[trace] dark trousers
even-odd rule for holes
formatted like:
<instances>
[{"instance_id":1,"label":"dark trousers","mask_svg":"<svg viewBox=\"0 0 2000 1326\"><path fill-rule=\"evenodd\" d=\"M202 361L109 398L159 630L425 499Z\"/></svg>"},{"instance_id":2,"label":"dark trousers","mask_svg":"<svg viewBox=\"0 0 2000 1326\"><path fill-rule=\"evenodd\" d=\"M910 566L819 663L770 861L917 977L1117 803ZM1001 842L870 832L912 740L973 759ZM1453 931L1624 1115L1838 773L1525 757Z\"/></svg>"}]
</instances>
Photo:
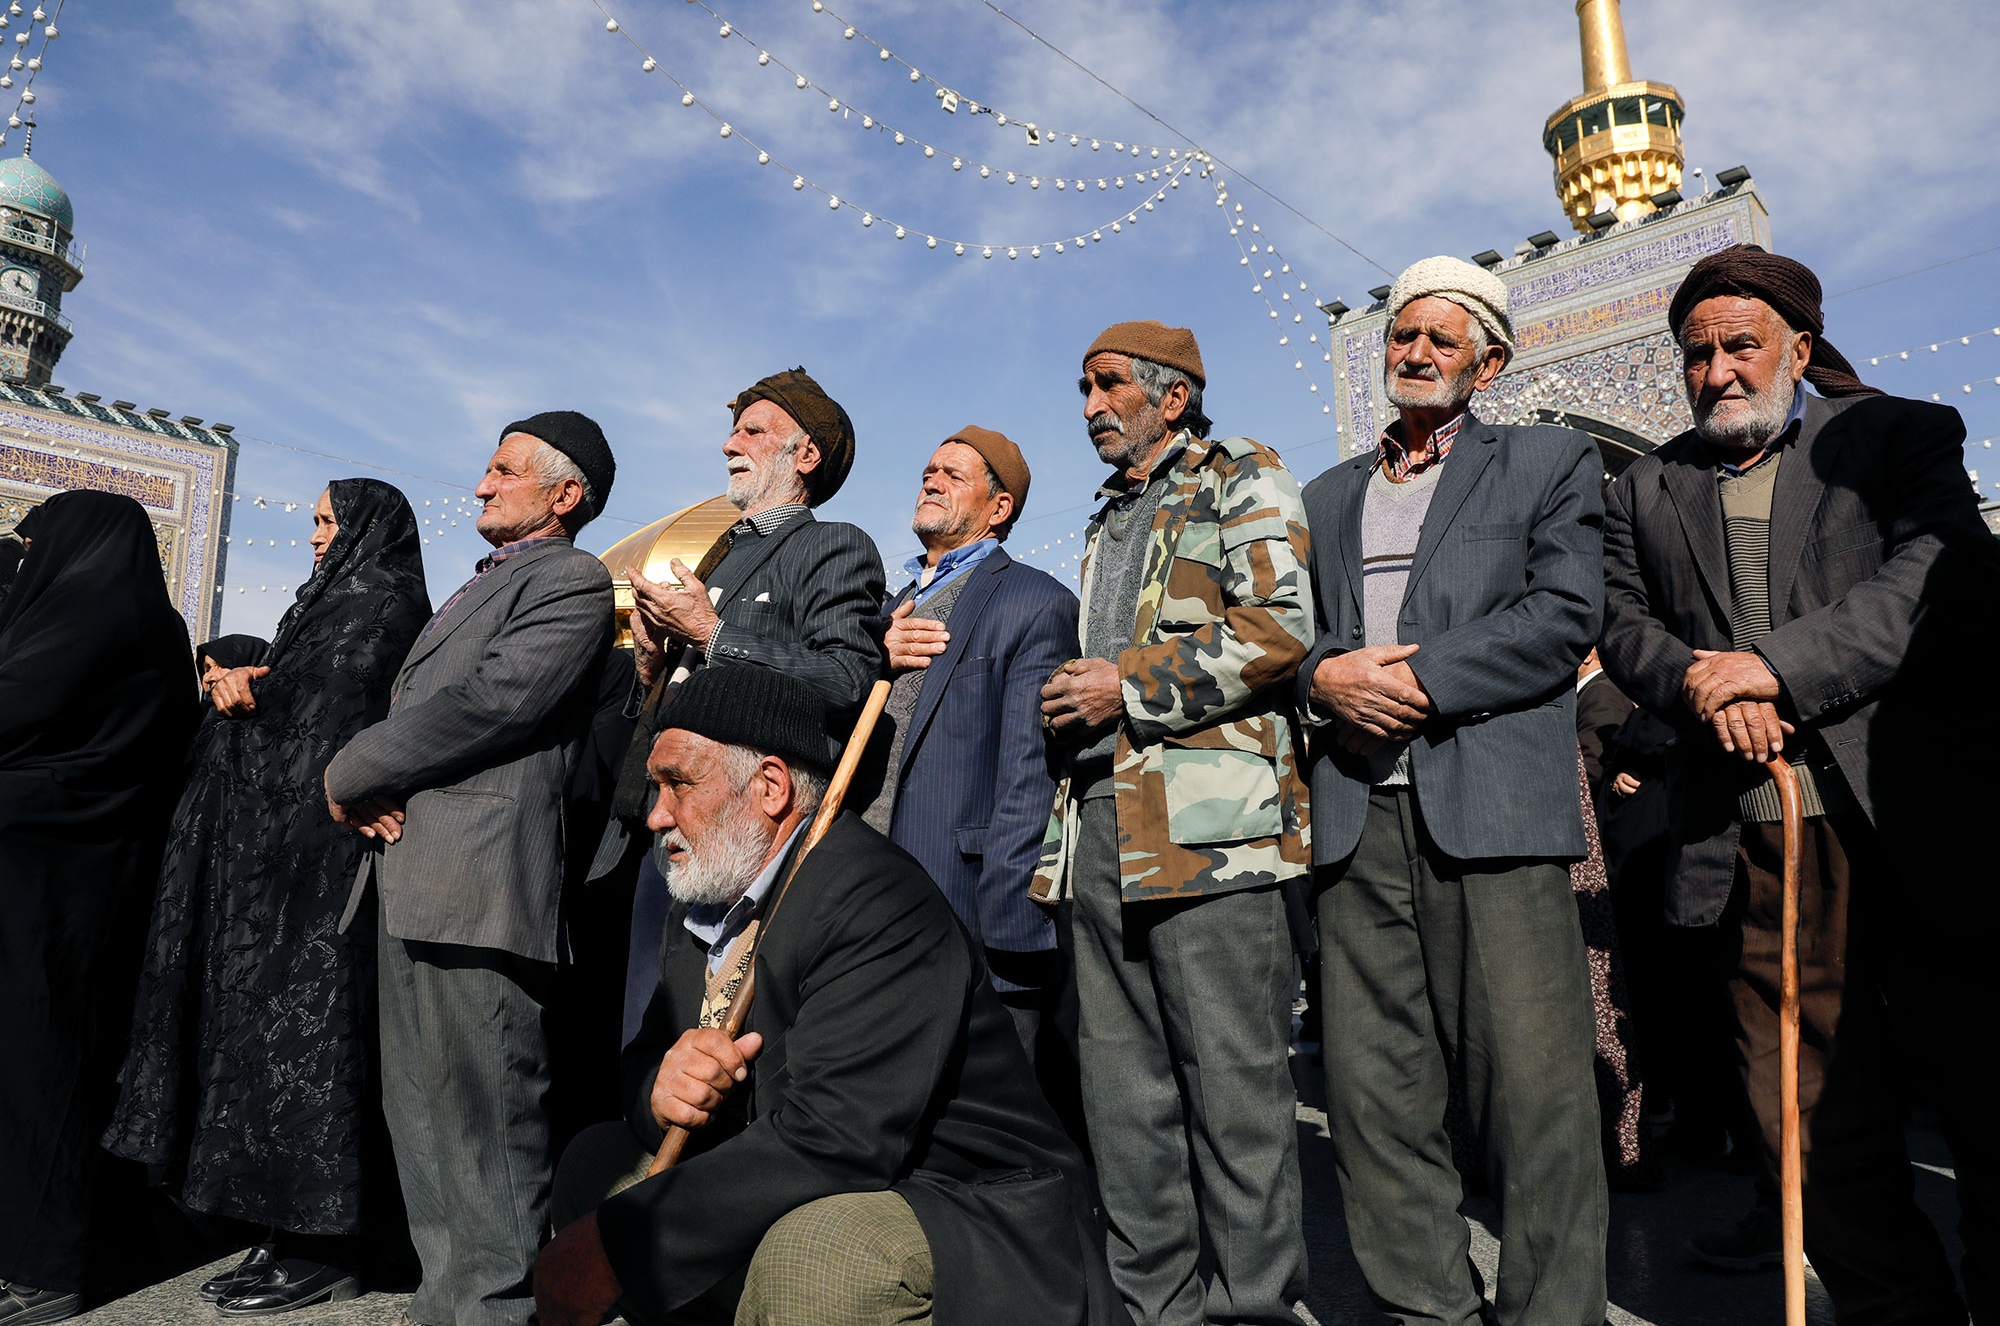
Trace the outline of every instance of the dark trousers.
<instances>
[{"instance_id":1,"label":"dark trousers","mask_svg":"<svg viewBox=\"0 0 2000 1326\"><path fill-rule=\"evenodd\" d=\"M1586 953L1567 869L1557 863L1455 860L1443 854L1425 831L1415 796L1406 789L1376 789L1356 852L1324 873L1319 906L1329 1120L1351 1244L1372 1293L1383 1310L1401 1322L1466 1326L1481 1319L1481 1293L1460 1208L1464 1193L1444 1124L1452 1076L1459 1075L1502 1220L1496 1320L1503 1326L1602 1326L1606 1307L1605 1250L1608 1210L1593 1070L1594 1017Z\"/></svg>"},{"instance_id":2,"label":"dark trousers","mask_svg":"<svg viewBox=\"0 0 2000 1326\"><path fill-rule=\"evenodd\" d=\"M1063 939L1058 948L1039 951L985 950L991 972L1017 988L998 991L1001 1002L1007 1009L1035 1072L1037 1083L1071 1139L1087 1154L1087 1133L1082 1114L1080 1074L1076 1051L1077 1017L1075 986L1070 977L1073 953L1070 904L1063 904L1064 913L1057 923Z\"/></svg>"},{"instance_id":3,"label":"dark trousers","mask_svg":"<svg viewBox=\"0 0 2000 1326\"><path fill-rule=\"evenodd\" d=\"M547 1214L551 1168L545 1100L549 1087L546 1011L554 968L496 950L397 939L381 934L379 975L384 1107L422 1279L408 1309L411 1320L433 1326L526 1326L534 1311L530 1274Z\"/></svg>"},{"instance_id":4,"label":"dark trousers","mask_svg":"<svg viewBox=\"0 0 2000 1326\"><path fill-rule=\"evenodd\" d=\"M1863 816L1851 814L1808 818L1801 851L1798 944L1801 1002L1800 1089L1806 1251L1844 1326L1879 1326L1883 1323L1963 1323L1967 1318L1940 1238L1914 1200L1914 1177L1903 1130L1909 1099L1910 1068L1893 1008L1897 919L1875 834ZM1778 824L1745 824L1739 841L1736 888L1722 921L1745 1085L1763 1132L1767 1160L1775 1172L1780 1135L1778 1018L1782 932L1782 833ZM1990 1095L1982 1131L1992 1132Z\"/></svg>"},{"instance_id":5,"label":"dark trousers","mask_svg":"<svg viewBox=\"0 0 2000 1326\"><path fill-rule=\"evenodd\" d=\"M1074 873L1074 933L1083 1101L1105 1210L1111 1277L1138 1326L1297 1322L1292 1309L1304 1292L1306 1273L1293 1087L1288 1066L1290 1006L1295 985L1290 934L1282 897L1276 887L1192 899L1123 903L1120 896L1114 801L1107 798L1074 803L1082 819ZM1213 1253L1215 1271L1206 1292L1197 1273L1204 1233Z\"/></svg>"}]
</instances>

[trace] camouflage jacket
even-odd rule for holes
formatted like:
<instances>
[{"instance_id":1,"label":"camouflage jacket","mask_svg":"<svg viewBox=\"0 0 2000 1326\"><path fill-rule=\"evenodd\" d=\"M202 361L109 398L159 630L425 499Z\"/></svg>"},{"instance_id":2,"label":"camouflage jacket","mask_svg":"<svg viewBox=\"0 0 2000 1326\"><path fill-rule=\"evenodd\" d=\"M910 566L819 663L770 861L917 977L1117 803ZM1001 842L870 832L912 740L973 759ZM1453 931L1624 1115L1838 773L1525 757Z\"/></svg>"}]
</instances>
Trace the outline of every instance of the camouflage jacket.
<instances>
[{"instance_id":1,"label":"camouflage jacket","mask_svg":"<svg viewBox=\"0 0 2000 1326\"><path fill-rule=\"evenodd\" d=\"M1152 527L1131 647L1119 656L1125 707L1113 762L1123 899L1129 901L1230 892L1305 875L1310 867L1308 788L1298 769L1290 681L1314 637L1308 534L1298 485L1275 452L1247 438L1199 439L1187 435ZM1030 895L1045 903L1069 898L1077 830L1066 776L1059 789ZM1082 612L1089 619L1093 557L1104 516L1102 508L1090 523L1082 572Z\"/></svg>"}]
</instances>

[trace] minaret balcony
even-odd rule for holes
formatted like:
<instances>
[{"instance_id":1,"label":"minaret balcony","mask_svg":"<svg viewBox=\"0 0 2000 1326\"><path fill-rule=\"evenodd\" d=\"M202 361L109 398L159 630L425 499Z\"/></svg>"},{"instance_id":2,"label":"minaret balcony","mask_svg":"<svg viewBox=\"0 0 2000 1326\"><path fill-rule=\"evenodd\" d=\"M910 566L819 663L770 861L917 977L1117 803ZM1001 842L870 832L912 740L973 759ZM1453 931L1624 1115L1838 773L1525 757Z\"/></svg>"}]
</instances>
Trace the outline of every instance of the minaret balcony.
<instances>
[{"instance_id":1,"label":"minaret balcony","mask_svg":"<svg viewBox=\"0 0 2000 1326\"><path fill-rule=\"evenodd\" d=\"M68 318L59 311L42 301L0 291L0 306L32 315L53 323L66 333L73 333L73 328Z\"/></svg>"},{"instance_id":2,"label":"minaret balcony","mask_svg":"<svg viewBox=\"0 0 2000 1326\"><path fill-rule=\"evenodd\" d=\"M51 256L56 259L65 292L75 288L82 276L84 258L81 250L57 238L20 225L0 225L0 246L11 246Z\"/></svg>"}]
</instances>

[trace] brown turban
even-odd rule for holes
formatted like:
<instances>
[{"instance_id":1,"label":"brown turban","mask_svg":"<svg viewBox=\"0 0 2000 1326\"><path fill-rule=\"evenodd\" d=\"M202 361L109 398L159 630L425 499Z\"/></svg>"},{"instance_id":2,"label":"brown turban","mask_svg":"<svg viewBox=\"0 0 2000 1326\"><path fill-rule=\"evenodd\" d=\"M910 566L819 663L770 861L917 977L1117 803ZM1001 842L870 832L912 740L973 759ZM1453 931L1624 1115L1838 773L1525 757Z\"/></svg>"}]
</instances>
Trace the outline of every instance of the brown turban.
<instances>
[{"instance_id":1,"label":"brown turban","mask_svg":"<svg viewBox=\"0 0 2000 1326\"><path fill-rule=\"evenodd\" d=\"M1797 261L1745 243L1711 254L1697 262L1682 282L1669 307L1669 322L1677 341L1691 309L1704 300L1724 295L1760 299L1777 312L1793 330L1810 332L1814 338L1804 378L1825 397L1885 394L1861 382L1852 364L1823 337L1822 286L1812 271Z\"/></svg>"},{"instance_id":2,"label":"brown turban","mask_svg":"<svg viewBox=\"0 0 2000 1326\"><path fill-rule=\"evenodd\" d=\"M821 454L821 463L805 477L809 504L816 506L836 495L852 467L856 441L853 426L846 410L833 400L801 366L767 377L739 394L730 404L733 422L755 401L770 400L791 416L817 445Z\"/></svg>"},{"instance_id":3,"label":"brown turban","mask_svg":"<svg viewBox=\"0 0 2000 1326\"><path fill-rule=\"evenodd\" d=\"M1100 352L1111 352L1148 360L1180 371L1205 389L1205 373L1198 345L1191 329L1170 327L1154 319L1114 324L1099 335L1084 354L1084 363Z\"/></svg>"},{"instance_id":4,"label":"brown turban","mask_svg":"<svg viewBox=\"0 0 2000 1326\"><path fill-rule=\"evenodd\" d=\"M979 453L1000 483L1001 488L1013 497L1013 510L1007 524L998 531L1002 539L1020 517L1025 507L1031 480L1030 470L1018 446L1002 433L973 425L966 425L945 441L962 443Z\"/></svg>"}]
</instances>

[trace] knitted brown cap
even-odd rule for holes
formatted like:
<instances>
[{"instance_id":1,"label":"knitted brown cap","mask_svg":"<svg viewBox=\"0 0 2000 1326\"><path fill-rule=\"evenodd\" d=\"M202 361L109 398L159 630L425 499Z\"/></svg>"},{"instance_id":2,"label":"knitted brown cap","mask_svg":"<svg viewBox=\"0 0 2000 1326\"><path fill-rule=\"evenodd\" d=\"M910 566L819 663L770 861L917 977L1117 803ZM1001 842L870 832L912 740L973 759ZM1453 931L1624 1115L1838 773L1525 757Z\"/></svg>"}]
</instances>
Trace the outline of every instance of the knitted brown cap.
<instances>
[{"instance_id":1,"label":"knitted brown cap","mask_svg":"<svg viewBox=\"0 0 2000 1326\"><path fill-rule=\"evenodd\" d=\"M978 452L997 478L1001 487L1013 497L1013 511L1006 525L999 531L1002 537L1021 516L1027 500L1031 479L1030 470L1019 447L1002 433L973 425L966 425L944 441L963 443Z\"/></svg>"},{"instance_id":2,"label":"knitted brown cap","mask_svg":"<svg viewBox=\"0 0 2000 1326\"><path fill-rule=\"evenodd\" d=\"M808 504L816 506L830 499L843 484L851 468L856 450L855 430L847 413L801 366L766 377L744 391L728 404L736 421L750 405L759 400L770 400L788 413L818 446L822 457L820 464L806 476Z\"/></svg>"},{"instance_id":3,"label":"knitted brown cap","mask_svg":"<svg viewBox=\"0 0 2000 1326\"><path fill-rule=\"evenodd\" d=\"M1198 344L1191 329L1169 327L1157 320L1123 322L1113 325L1100 334L1085 353L1084 362L1100 352L1113 352L1144 359L1179 370L1205 389L1205 374Z\"/></svg>"}]
</instances>

